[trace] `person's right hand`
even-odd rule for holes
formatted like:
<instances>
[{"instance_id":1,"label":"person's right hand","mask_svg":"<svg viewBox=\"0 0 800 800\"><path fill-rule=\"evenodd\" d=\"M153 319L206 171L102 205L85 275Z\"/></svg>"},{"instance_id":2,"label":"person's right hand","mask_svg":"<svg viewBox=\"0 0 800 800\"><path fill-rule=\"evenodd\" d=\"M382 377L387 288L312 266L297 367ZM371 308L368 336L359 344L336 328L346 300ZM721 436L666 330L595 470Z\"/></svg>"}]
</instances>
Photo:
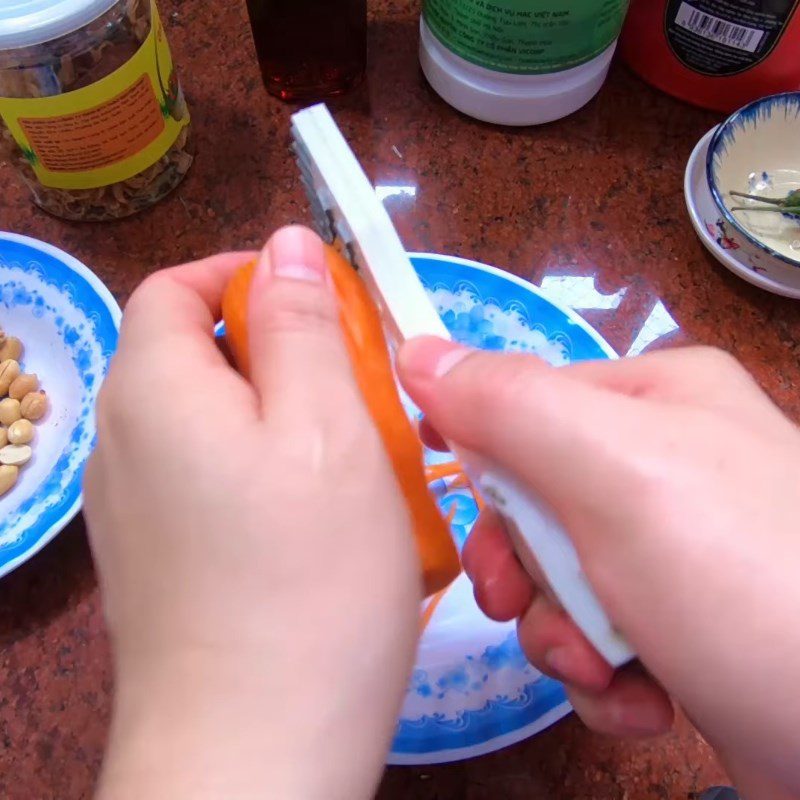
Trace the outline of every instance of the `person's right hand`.
<instances>
[{"instance_id":1,"label":"person's right hand","mask_svg":"<svg viewBox=\"0 0 800 800\"><path fill-rule=\"evenodd\" d=\"M684 349L615 362L587 363L556 370L529 356L477 353L440 340L422 339L409 342L400 354L399 371L405 387L441 436L508 469L528 485L552 508L575 543L585 572L614 623L635 648L650 675L632 666L615 674L572 623L532 582L516 559L502 526L492 514L483 517L464 552L464 567L474 582L477 599L488 616L503 620L520 617L520 640L531 661L542 671L567 683L573 706L590 726L604 733L643 735L662 733L672 724L672 704L663 688L682 705L735 772L766 775L788 790L800 791L800 434L731 357L710 349ZM778 797L777 787L756 800Z\"/></svg>"}]
</instances>

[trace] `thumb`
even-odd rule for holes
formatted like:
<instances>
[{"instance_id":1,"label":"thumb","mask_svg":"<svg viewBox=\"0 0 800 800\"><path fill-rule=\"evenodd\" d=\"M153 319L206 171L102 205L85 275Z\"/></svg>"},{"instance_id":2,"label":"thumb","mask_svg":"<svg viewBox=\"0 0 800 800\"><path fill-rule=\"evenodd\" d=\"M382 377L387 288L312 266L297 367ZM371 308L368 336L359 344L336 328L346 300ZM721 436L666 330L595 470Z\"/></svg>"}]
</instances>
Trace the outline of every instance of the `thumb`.
<instances>
[{"instance_id":1,"label":"thumb","mask_svg":"<svg viewBox=\"0 0 800 800\"><path fill-rule=\"evenodd\" d=\"M436 430L446 439L507 470L530 487L567 523L573 514L582 511L602 517L608 514L609 498L636 490L631 483L643 465L637 459L640 452L649 459L653 450L652 431L642 402L569 377L564 371L556 369L531 356L479 352L440 339L422 338L408 342L399 353L398 372L404 387Z\"/></svg>"},{"instance_id":2,"label":"thumb","mask_svg":"<svg viewBox=\"0 0 800 800\"><path fill-rule=\"evenodd\" d=\"M322 240L308 228L293 226L278 231L271 237L259 258L250 293L249 320L251 364L251 381L260 395L264 411L273 416L285 411L294 417L305 420L311 412L325 403L336 409L341 394L343 403L357 398L357 392L339 321L339 307L328 269Z\"/></svg>"}]
</instances>

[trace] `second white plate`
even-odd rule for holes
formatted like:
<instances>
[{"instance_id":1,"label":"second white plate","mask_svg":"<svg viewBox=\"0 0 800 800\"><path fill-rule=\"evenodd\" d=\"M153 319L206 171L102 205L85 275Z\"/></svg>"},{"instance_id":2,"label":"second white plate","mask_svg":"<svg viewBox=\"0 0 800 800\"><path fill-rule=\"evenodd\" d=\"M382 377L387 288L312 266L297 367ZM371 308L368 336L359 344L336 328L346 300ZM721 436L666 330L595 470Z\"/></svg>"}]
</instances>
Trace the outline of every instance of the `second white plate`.
<instances>
[{"instance_id":1,"label":"second white plate","mask_svg":"<svg viewBox=\"0 0 800 800\"><path fill-rule=\"evenodd\" d=\"M796 299L800 299L800 269L786 265L771 263L766 267L762 257L750 253L740 246L715 202L708 184L706 165L709 145L716 129L712 129L701 139L690 157L685 174L684 189L687 207L693 226L704 245L719 262L732 272L749 283L774 294ZM768 268L772 275L780 274L780 281L765 273Z\"/></svg>"}]
</instances>

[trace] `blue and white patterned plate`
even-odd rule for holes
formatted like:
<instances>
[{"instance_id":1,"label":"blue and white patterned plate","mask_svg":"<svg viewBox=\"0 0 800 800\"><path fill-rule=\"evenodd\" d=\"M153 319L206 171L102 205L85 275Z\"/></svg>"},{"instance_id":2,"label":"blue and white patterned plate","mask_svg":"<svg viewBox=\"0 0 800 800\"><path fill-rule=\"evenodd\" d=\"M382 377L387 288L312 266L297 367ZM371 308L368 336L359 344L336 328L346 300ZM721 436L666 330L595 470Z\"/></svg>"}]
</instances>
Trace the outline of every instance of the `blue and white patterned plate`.
<instances>
[{"instance_id":1,"label":"blue and white patterned plate","mask_svg":"<svg viewBox=\"0 0 800 800\"><path fill-rule=\"evenodd\" d=\"M455 761L489 753L518 742L545 729L571 711L562 686L531 668L520 648L513 623L499 624L487 620L476 606L469 580L463 574L445 594L422 638L411 683L408 689L389 760L391 764L419 765ZM449 330L458 341L484 349L535 353L558 367L579 361L616 358L610 346L574 312L556 305L531 284L495 268L462 259L437 255L415 254L412 261ZM478 509L470 493L463 489L450 490L443 480L434 487L444 514L454 512L453 527L455 538L462 546L477 517ZM427 453L428 464L448 460L440 454Z\"/></svg>"},{"instance_id":2,"label":"blue and white patterned plate","mask_svg":"<svg viewBox=\"0 0 800 800\"><path fill-rule=\"evenodd\" d=\"M0 232L0 326L24 342L23 366L26 372L37 373L50 400L51 410L37 428L33 459L22 471L17 485L0 500L0 576L6 575L50 542L79 511L82 499L81 484L84 467L95 441L94 407L97 394L117 344L121 314L119 306L102 282L80 262L54 247L24 236Z\"/></svg>"}]
</instances>

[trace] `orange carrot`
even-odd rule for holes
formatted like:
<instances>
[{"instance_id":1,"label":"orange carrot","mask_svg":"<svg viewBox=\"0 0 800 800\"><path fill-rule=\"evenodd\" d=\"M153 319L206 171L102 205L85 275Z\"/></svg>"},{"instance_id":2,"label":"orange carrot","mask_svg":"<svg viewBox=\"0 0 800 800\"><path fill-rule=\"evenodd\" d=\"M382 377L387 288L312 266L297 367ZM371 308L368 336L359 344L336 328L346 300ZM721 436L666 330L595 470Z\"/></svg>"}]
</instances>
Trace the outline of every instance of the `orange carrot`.
<instances>
[{"instance_id":1,"label":"orange carrot","mask_svg":"<svg viewBox=\"0 0 800 800\"><path fill-rule=\"evenodd\" d=\"M421 562L426 597L448 586L460 573L459 558L447 525L428 489L423 462L423 448L414 426L405 411L397 388L379 311L353 267L333 247L326 247L326 257L339 301L341 326L357 382L371 416L380 434L412 517L413 530ZM238 367L245 376L249 374L248 301L255 265L250 264L235 274L228 286L223 299L223 313L229 345Z\"/></svg>"},{"instance_id":2,"label":"orange carrot","mask_svg":"<svg viewBox=\"0 0 800 800\"><path fill-rule=\"evenodd\" d=\"M223 296L222 310L226 331L226 339L238 369L245 377L249 377L250 371L249 337L248 328L249 298L249 291L255 272L256 263L252 262L237 271L229 281Z\"/></svg>"}]
</instances>

